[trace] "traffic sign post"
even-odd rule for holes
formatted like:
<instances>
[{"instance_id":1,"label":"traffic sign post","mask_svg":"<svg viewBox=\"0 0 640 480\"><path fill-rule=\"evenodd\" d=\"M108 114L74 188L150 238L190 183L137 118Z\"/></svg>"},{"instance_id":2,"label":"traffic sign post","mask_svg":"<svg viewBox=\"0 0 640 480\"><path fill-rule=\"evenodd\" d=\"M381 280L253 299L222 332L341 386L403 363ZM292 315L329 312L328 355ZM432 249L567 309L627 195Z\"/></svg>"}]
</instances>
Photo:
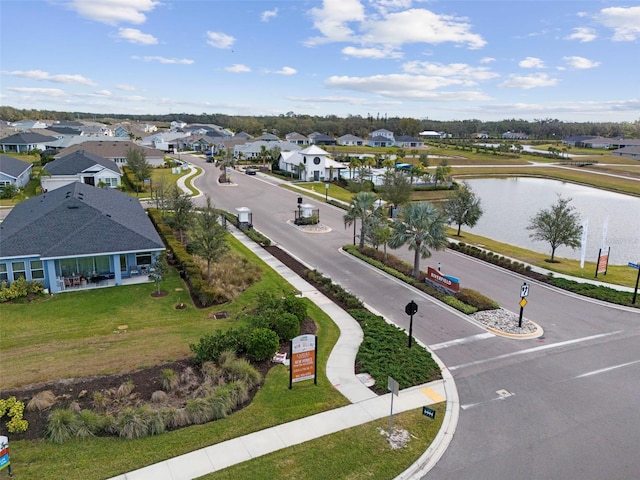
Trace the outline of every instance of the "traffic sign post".
<instances>
[{"instance_id":1,"label":"traffic sign post","mask_svg":"<svg viewBox=\"0 0 640 480\"><path fill-rule=\"evenodd\" d=\"M408 303L405 307L405 313L410 316L409 336L408 347L411 348L412 346L412 333L413 315L418 311L418 307L416 303L412 300L412 301Z\"/></svg>"},{"instance_id":2,"label":"traffic sign post","mask_svg":"<svg viewBox=\"0 0 640 480\"><path fill-rule=\"evenodd\" d=\"M394 396L399 396L399 383L392 377L388 375L388 389L391 393L391 405L390 410L389 427L388 436L390 437L392 435L393 409L393 404Z\"/></svg>"},{"instance_id":3,"label":"traffic sign post","mask_svg":"<svg viewBox=\"0 0 640 480\"><path fill-rule=\"evenodd\" d=\"M520 308L518 327L519 328L523 327L522 326L523 311L524 307L527 303L526 297L528 296L529 292L529 286L525 281L521 287L520 297L521 295L521 301L519 302Z\"/></svg>"},{"instance_id":4,"label":"traffic sign post","mask_svg":"<svg viewBox=\"0 0 640 480\"><path fill-rule=\"evenodd\" d=\"M629 261L628 266L633 268L638 269L638 273L635 286L632 302L635 305L637 297L638 289L640 282L640 262L636 263L632 263L630 262Z\"/></svg>"}]
</instances>

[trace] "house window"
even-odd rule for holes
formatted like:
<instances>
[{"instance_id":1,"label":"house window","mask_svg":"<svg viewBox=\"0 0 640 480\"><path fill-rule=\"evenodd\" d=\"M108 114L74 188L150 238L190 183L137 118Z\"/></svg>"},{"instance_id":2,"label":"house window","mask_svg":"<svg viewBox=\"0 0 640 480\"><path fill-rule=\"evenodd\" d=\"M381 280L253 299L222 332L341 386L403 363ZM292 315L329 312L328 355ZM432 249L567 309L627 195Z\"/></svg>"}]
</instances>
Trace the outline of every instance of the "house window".
<instances>
[{"instance_id":1,"label":"house window","mask_svg":"<svg viewBox=\"0 0 640 480\"><path fill-rule=\"evenodd\" d=\"M143 253L137 253L136 256L136 265L151 265L151 253L147 252Z\"/></svg>"},{"instance_id":2,"label":"house window","mask_svg":"<svg viewBox=\"0 0 640 480\"><path fill-rule=\"evenodd\" d=\"M25 263L24 261L21 261L17 262L12 262L13 278L13 280L16 280L21 277L26 278L26 274Z\"/></svg>"},{"instance_id":3,"label":"house window","mask_svg":"<svg viewBox=\"0 0 640 480\"><path fill-rule=\"evenodd\" d=\"M31 278L33 280L40 280L44 279L44 272L43 261L39 260L32 260L31 262L30 260Z\"/></svg>"},{"instance_id":4,"label":"house window","mask_svg":"<svg viewBox=\"0 0 640 480\"><path fill-rule=\"evenodd\" d=\"M0 283L4 281L8 281L7 266L7 264L5 263L0 263Z\"/></svg>"},{"instance_id":5,"label":"house window","mask_svg":"<svg viewBox=\"0 0 640 480\"><path fill-rule=\"evenodd\" d=\"M9 181L0 181L0 188L2 188L11 184L11 182Z\"/></svg>"},{"instance_id":6,"label":"house window","mask_svg":"<svg viewBox=\"0 0 640 480\"><path fill-rule=\"evenodd\" d=\"M118 183L117 182L117 178L104 178L100 180L107 186L110 187L117 187Z\"/></svg>"},{"instance_id":7,"label":"house window","mask_svg":"<svg viewBox=\"0 0 640 480\"><path fill-rule=\"evenodd\" d=\"M315 157L313 161L315 165L319 165L321 161L321 159L319 157Z\"/></svg>"}]
</instances>

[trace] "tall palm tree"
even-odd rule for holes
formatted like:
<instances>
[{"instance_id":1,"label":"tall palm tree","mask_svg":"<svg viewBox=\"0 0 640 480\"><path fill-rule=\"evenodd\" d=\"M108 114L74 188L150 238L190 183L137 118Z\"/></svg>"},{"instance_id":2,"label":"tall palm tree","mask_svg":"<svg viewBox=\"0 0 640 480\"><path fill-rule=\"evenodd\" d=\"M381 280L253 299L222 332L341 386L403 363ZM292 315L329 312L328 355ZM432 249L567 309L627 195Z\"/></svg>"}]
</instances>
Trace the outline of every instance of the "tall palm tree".
<instances>
[{"instance_id":1,"label":"tall palm tree","mask_svg":"<svg viewBox=\"0 0 640 480\"><path fill-rule=\"evenodd\" d=\"M352 198L348 212L344 215L343 219L346 227L354 223L354 233L355 231L355 223L358 218L361 220L361 227L359 243L360 249L364 248L366 229L369 224L368 220L370 217L379 213L379 208L376 206L377 196L374 192L359 192ZM355 232L354 234L354 245L355 243Z\"/></svg>"},{"instance_id":2,"label":"tall palm tree","mask_svg":"<svg viewBox=\"0 0 640 480\"><path fill-rule=\"evenodd\" d=\"M447 240L444 227L447 219L446 214L440 209L427 202L420 202L406 205L401 212L400 218L393 223L391 227L392 232L388 243L393 250L408 244L409 250L414 250L414 265L412 275L417 279L420 272L420 259L430 257L432 252L428 249L441 250L447 246Z\"/></svg>"}]
</instances>

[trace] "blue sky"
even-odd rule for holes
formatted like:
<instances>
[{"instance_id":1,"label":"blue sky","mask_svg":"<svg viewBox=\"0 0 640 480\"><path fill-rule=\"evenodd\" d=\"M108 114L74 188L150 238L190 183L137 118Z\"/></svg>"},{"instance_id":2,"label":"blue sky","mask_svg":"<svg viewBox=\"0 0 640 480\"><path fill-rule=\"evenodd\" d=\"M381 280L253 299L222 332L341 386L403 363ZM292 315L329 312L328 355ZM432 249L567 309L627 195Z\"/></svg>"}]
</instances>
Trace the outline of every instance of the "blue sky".
<instances>
[{"instance_id":1,"label":"blue sky","mask_svg":"<svg viewBox=\"0 0 640 480\"><path fill-rule=\"evenodd\" d=\"M249 0L166 1L146 0L0 0L0 104L14 107L71 111L138 114L219 113L230 115L277 115L284 114L385 116L440 120L481 120L558 118L567 121L634 121L640 119L640 3L608 1L481 1L361 0L289 1Z\"/></svg>"}]
</instances>

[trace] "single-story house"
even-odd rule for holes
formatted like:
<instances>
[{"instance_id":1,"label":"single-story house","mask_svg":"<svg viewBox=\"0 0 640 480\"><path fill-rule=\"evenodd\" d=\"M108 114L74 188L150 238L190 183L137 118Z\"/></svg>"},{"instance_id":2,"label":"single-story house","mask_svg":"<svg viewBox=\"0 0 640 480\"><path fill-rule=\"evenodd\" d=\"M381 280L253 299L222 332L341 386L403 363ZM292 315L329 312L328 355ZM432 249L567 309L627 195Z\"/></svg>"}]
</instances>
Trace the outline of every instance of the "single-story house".
<instances>
[{"instance_id":1,"label":"single-story house","mask_svg":"<svg viewBox=\"0 0 640 480\"><path fill-rule=\"evenodd\" d=\"M521 140L525 140L529 138L529 137L526 133L520 132L513 132L509 131L502 134L502 138L505 139Z\"/></svg>"},{"instance_id":2,"label":"single-story house","mask_svg":"<svg viewBox=\"0 0 640 480\"><path fill-rule=\"evenodd\" d=\"M245 160L258 159L262 156L262 146L268 151L278 148L281 152L286 151L295 151L300 150L300 146L294 144L289 142L281 141L275 141L256 140L256 141L238 144L233 147L234 157L238 159L241 158Z\"/></svg>"},{"instance_id":3,"label":"single-story house","mask_svg":"<svg viewBox=\"0 0 640 480\"><path fill-rule=\"evenodd\" d=\"M427 130L419 133L420 136L427 138L435 139L438 138L446 138L451 136L452 135L448 135L444 132L441 132L429 130Z\"/></svg>"},{"instance_id":4,"label":"single-story house","mask_svg":"<svg viewBox=\"0 0 640 480\"><path fill-rule=\"evenodd\" d=\"M298 145L308 145L310 142L309 138L297 132L292 132L285 135L285 140L288 142Z\"/></svg>"},{"instance_id":5,"label":"single-story house","mask_svg":"<svg viewBox=\"0 0 640 480\"><path fill-rule=\"evenodd\" d=\"M295 151L281 152L279 159L279 169L293 174L299 176L300 180L309 181L330 181L340 176L340 171L348 169L348 166L343 163L337 162L329 157L329 153L317 146L313 145L302 150Z\"/></svg>"},{"instance_id":6,"label":"single-story house","mask_svg":"<svg viewBox=\"0 0 640 480\"><path fill-rule=\"evenodd\" d=\"M390 139L386 136L381 135L377 135L369 138L366 144L371 147L392 147L395 143L393 139Z\"/></svg>"},{"instance_id":7,"label":"single-story house","mask_svg":"<svg viewBox=\"0 0 640 480\"><path fill-rule=\"evenodd\" d=\"M156 258L165 248L161 239L139 201L117 190L99 188L77 182L26 200L16 205L0 225L0 281L11 283L21 277L29 281L41 281L51 294L69 289L102 287L149 281L146 274L150 273Z\"/></svg>"},{"instance_id":8,"label":"single-story house","mask_svg":"<svg viewBox=\"0 0 640 480\"><path fill-rule=\"evenodd\" d=\"M424 146L423 140L414 138L414 137L407 135L402 135L395 137L395 146L402 148L418 148Z\"/></svg>"},{"instance_id":9,"label":"single-story house","mask_svg":"<svg viewBox=\"0 0 640 480\"><path fill-rule=\"evenodd\" d=\"M131 149L142 151L144 154L148 163L154 167L158 167L164 165L164 152L153 148L144 147L130 141L100 140L102 141L89 141L71 146L60 151L56 156L57 159L79 150L85 151L113 161L120 167L125 166L127 161L127 152Z\"/></svg>"},{"instance_id":10,"label":"single-story house","mask_svg":"<svg viewBox=\"0 0 640 480\"><path fill-rule=\"evenodd\" d=\"M279 142L280 138L277 136L273 134L269 133L266 133L256 138L256 141L275 142Z\"/></svg>"},{"instance_id":11,"label":"single-story house","mask_svg":"<svg viewBox=\"0 0 640 480\"><path fill-rule=\"evenodd\" d=\"M103 186L111 188L116 188L120 186L122 174L119 167L115 162L82 150L78 150L63 157L57 158L43 167L45 175L41 176L41 186L44 192L51 191L75 182L80 182L88 185L97 186Z\"/></svg>"},{"instance_id":12,"label":"single-story house","mask_svg":"<svg viewBox=\"0 0 640 480\"><path fill-rule=\"evenodd\" d=\"M26 186L30 179L33 165L32 163L23 161L6 155L0 155L0 189L6 185L11 184L19 188L22 188Z\"/></svg>"},{"instance_id":13,"label":"single-story house","mask_svg":"<svg viewBox=\"0 0 640 480\"><path fill-rule=\"evenodd\" d=\"M326 134L318 132L314 132L308 135L309 141L310 144L321 145L336 145L336 139Z\"/></svg>"},{"instance_id":14,"label":"single-story house","mask_svg":"<svg viewBox=\"0 0 640 480\"><path fill-rule=\"evenodd\" d=\"M637 160L640 160L640 145L635 146L631 146L625 147L611 151L610 154L625 157Z\"/></svg>"},{"instance_id":15,"label":"single-story house","mask_svg":"<svg viewBox=\"0 0 640 480\"><path fill-rule=\"evenodd\" d=\"M47 124L43 122L36 120L23 120L11 123L9 124L16 129L26 130L37 129L47 129Z\"/></svg>"},{"instance_id":16,"label":"single-story house","mask_svg":"<svg viewBox=\"0 0 640 480\"><path fill-rule=\"evenodd\" d=\"M56 141L58 139L53 136L49 136L31 132L22 132L0 139L0 146L2 152L21 153L27 153L34 149L38 149L42 151L47 148L47 143Z\"/></svg>"},{"instance_id":17,"label":"single-story house","mask_svg":"<svg viewBox=\"0 0 640 480\"><path fill-rule=\"evenodd\" d=\"M351 134L345 134L337 139L337 145L344 146L363 146L365 141L361 138Z\"/></svg>"}]
</instances>

